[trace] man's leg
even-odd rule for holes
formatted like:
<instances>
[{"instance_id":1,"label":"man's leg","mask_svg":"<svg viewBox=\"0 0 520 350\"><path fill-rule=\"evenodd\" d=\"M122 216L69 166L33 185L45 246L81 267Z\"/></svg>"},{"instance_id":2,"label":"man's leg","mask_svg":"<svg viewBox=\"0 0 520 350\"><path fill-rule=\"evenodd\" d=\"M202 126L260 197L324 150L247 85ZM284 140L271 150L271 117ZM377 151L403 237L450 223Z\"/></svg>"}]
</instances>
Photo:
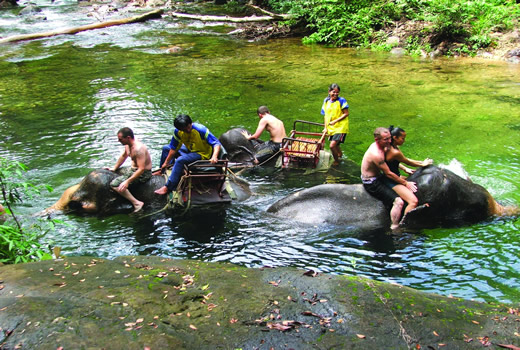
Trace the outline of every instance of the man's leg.
<instances>
[{"instance_id":1,"label":"man's leg","mask_svg":"<svg viewBox=\"0 0 520 350\"><path fill-rule=\"evenodd\" d=\"M397 229L399 226L399 221L401 217L402 207L403 209L404 202L401 197L396 197L393 203L393 205L390 212L391 223L391 227L389 227L393 230Z\"/></svg>"},{"instance_id":2,"label":"man's leg","mask_svg":"<svg viewBox=\"0 0 520 350\"><path fill-rule=\"evenodd\" d=\"M165 194L174 190L175 190L180 180L183 173L184 164L189 164L197 160L201 160L202 158L200 154L193 152L189 153L185 153L177 158L175 162L171 173L166 185L155 191L155 193L160 195Z\"/></svg>"},{"instance_id":3,"label":"man's leg","mask_svg":"<svg viewBox=\"0 0 520 350\"><path fill-rule=\"evenodd\" d=\"M131 202L131 203L134 207L134 213L139 211L140 210L141 210L144 205L144 202L142 202L136 199L131 193L128 189L125 190L121 192L118 191L117 188L112 188L116 191L122 196Z\"/></svg>"},{"instance_id":4,"label":"man's leg","mask_svg":"<svg viewBox=\"0 0 520 350\"><path fill-rule=\"evenodd\" d=\"M118 188L121 183L125 181L130 177L131 177L134 172L131 168L125 167L120 169L121 175L114 179L110 184L111 188L120 195L126 199L130 201L134 208L134 212L141 210L144 204L144 203L138 200L132 195L128 189L126 189L123 191L119 191Z\"/></svg>"}]
</instances>

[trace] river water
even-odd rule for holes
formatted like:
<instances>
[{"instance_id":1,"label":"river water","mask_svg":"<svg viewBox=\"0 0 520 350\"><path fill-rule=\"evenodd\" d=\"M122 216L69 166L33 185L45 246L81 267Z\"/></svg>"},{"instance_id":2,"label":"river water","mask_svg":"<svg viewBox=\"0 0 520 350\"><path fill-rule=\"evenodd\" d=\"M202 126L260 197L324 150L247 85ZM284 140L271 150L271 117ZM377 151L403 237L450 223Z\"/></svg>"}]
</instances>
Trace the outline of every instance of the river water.
<instances>
[{"instance_id":1,"label":"river water","mask_svg":"<svg viewBox=\"0 0 520 350\"><path fill-rule=\"evenodd\" d=\"M52 185L56 190L21 206L17 210L28 215L50 206L66 188L78 182L91 169L114 164L122 150L116 138L117 129L128 125L151 150L154 164L158 163L161 146L170 140L174 115L186 113L218 135L233 127L246 127L253 132L257 125L256 108L264 104L290 128L295 119L321 121L320 108L330 83L337 82L350 105L351 134L343 148L347 160L338 168L322 173L309 174L265 169L244 173L255 195L218 213L196 212L183 217L124 215L107 217L59 215L67 224L46 236L45 241L62 247L65 255L90 255L109 258L127 254L141 254L211 261L225 261L251 267L290 266L337 274L357 275L401 284L425 291L485 301L517 302L520 298L519 219L498 219L468 227L405 232L397 237L381 232L357 232L345 227L302 225L265 214L268 206L293 191L326 182L358 183L359 164L375 126L399 125L409 133L402 151L412 159L433 158L438 165L458 161L473 180L485 187L503 204L519 204L520 65L474 59L417 59L351 49L303 46L298 39L281 39L264 42L252 42L230 38L224 25L205 26L201 23L180 21L167 16L158 20L0 46L0 155L29 165L28 181ZM86 7L79 10L75 1L38 2L48 20L16 15L16 11L0 11L0 36L42 31L94 22ZM181 48L176 54L165 52L171 45Z\"/></svg>"}]
</instances>

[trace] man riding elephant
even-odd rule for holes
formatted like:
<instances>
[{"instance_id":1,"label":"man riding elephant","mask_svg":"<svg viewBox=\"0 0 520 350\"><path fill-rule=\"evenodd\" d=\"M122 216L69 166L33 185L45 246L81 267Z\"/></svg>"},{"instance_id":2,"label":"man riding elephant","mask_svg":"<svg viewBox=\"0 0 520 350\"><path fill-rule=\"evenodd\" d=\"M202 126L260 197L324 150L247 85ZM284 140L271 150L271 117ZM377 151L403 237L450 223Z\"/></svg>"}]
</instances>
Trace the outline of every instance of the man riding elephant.
<instances>
[{"instance_id":1,"label":"man riding elephant","mask_svg":"<svg viewBox=\"0 0 520 350\"><path fill-rule=\"evenodd\" d=\"M124 127L118 131L117 137L120 143L126 147L114 166L108 170L116 172L126 160L129 156L133 162L131 167L121 168L120 175L110 183L112 189L128 200L134 206L134 213L142 209L144 202L137 200L128 189L132 183L146 183L151 177L151 170L152 166L151 157L146 146L141 142L135 139L133 131L129 127Z\"/></svg>"},{"instance_id":2,"label":"man riding elephant","mask_svg":"<svg viewBox=\"0 0 520 350\"><path fill-rule=\"evenodd\" d=\"M166 184L155 192L156 194L163 195L175 190L181 178L184 167L184 165L203 159L209 159L210 163L215 164L218 160L221 145L219 141L205 126L193 122L189 115L179 114L174 121L175 131L168 148L168 153L165 159L161 159L161 171L170 165L177 153L181 155L176 159L170 176ZM165 148L163 148L163 158L165 154Z\"/></svg>"}]
</instances>

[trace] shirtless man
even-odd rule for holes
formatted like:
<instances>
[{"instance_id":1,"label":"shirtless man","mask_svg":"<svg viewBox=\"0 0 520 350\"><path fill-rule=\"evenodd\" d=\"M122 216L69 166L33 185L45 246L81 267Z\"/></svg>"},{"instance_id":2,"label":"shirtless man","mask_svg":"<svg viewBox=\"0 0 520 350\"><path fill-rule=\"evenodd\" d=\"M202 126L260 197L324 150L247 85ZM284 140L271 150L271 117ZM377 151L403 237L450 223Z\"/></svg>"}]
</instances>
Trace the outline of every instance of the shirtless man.
<instances>
[{"instance_id":1,"label":"shirtless man","mask_svg":"<svg viewBox=\"0 0 520 350\"><path fill-rule=\"evenodd\" d=\"M127 167L121 168L119 176L110 183L111 188L122 196L130 201L134 207L134 213L142 209L144 203L136 199L131 193L128 188L132 183L144 183L151 178L151 170L152 166L151 157L147 148L143 143L135 139L133 132L130 128L124 127L117 132L118 139L121 144L125 146L124 151L119 158L113 168L107 169L116 172L129 156L132 161L131 167Z\"/></svg>"},{"instance_id":2,"label":"shirtless man","mask_svg":"<svg viewBox=\"0 0 520 350\"><path fill-rule=\"evenodd\" d=\"M265 128L270 135L270 141L261 145L256 153L257 161L262 162L275 154L280 150L282 141L286 136L286 134L283 122L271 114L269 110L266 106L260 106L257 111L258 116L260 120L256 131L252 136L244 130L243 135L249 140L258 139L264 130Z\"/></svg>"},{"instance_id":3,"label":"shirtless man","mask_svg":"<svg viewBox=\"0 0 520 350\"><path fill-rule=\"evenodd\" d=\"M385 150L390 146L391 140L390 131L386 128L380 127L374 130L374 136L375 142L370 145L364 155L361 166L361 177L364 187L369 194L382 201L387 209L390 209L391 229L394 230L398 228L404 202L393 189L384 182L390 182L401 184L414 192L418 191L415 182L409 182L401 178L391 171L385 161Z\"/></svg>"}]
</instances>

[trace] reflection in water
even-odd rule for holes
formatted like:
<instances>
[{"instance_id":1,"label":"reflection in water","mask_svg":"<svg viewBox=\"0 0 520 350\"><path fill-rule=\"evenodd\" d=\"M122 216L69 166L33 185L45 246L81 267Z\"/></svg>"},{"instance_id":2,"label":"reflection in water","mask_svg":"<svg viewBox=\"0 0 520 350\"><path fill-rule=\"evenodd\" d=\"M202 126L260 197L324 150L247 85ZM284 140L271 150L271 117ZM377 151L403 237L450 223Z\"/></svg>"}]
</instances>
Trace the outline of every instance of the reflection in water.
<instances>
[{"instance_id":1,"label":"reflection in water","mask_svg":"<svg viewBox=\"0 0 520 350\"><path fill-rule=\"evenodd\" d=\"M475 182L484 185L499 201L511 204L519 203L518 123L510 117L520 115L519 95L520 66L463 59L420 60L354 50L302 45L296 38L254 43L230 39L219 29L199 28L167 19L3 46L0 51L0 155L24 162L31 169L28 181L51 184L57 190L18 209L29 215L53 204L66 188L78 182L90 169L112 165L122 151L115 134L120 127L130 126L151 151L156 166L162 145L171 139L173 116L185 112L208 127L217 136L234 126L255 130L257 123L256 107L264 104L290 128L295 119L321 121L320 108L328 86L334 82L342 86L342 95L349 100L351 133L342 148L347 159L341 165L326 172L284 171L273 169L255 169L244 174L255 195L243 203L234 204L217 213L201 211L185 215L118 215L104 218L59 215L67 224L45 238L62 247L65 255L93 255L110 258L128 254L154 254L171 257L233 262L248 266L292 266L342 274L361 275L411 286L422 290L484 300L518 301L520 281L518 219L493 221L469 227L408 232L393 237L384 232L356 232L343 227L303 225L269 215L265 210L275 201L295 191L322 183L359 183L359 164L377 126L399 125L409 132L404 151L411 159L433 158L438 165L458 159ZM48 22L26 24L22 18L8 12L0 12L1 36L18 33L85 24L85 14L71 14L72 2L44 2ZM172 55L164 49L175 45L183 49Z\"/></svg>"}]
</instances>

